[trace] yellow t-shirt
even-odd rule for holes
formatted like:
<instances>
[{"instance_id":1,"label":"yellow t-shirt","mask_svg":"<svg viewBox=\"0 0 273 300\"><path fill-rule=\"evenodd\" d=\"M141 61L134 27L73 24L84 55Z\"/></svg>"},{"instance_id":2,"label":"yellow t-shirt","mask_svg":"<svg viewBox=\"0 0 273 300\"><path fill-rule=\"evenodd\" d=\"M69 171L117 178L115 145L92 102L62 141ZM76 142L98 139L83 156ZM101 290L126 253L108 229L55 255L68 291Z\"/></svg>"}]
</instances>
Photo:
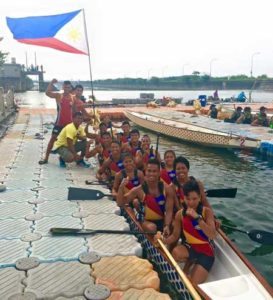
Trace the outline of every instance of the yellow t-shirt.
<instances>
[{"instance_id":1,"label":"yellow t-shirt","mask_svg":"<svg viewBox=\"0 0 273 300\"><path fill-rule=\"evenodd\" d=\"M81 126L77 129L74 124L75 123L71 123L64 127L58 136L57 140L54 144L54 147L52 148L56 149L62 146L68 147L67 141L67 138L73 140L73 144L74 146L77 141L78 137L83 137L85 136L85 132L83 127Z\"/></svg>"}]
</instances>

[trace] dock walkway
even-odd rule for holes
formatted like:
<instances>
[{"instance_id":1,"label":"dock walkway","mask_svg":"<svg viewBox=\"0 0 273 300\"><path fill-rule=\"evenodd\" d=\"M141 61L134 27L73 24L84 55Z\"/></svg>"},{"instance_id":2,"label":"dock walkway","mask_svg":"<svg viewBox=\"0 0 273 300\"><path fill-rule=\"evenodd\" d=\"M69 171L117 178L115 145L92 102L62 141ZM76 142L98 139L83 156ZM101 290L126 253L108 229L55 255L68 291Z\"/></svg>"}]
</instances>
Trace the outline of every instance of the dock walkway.
<instances>
[{"instance_id":1,"label":"dock walkway","mask_svg":"<svg viewBox=\"0 0 273 300\"><path fill-rule=\"evenodd\" d=\"M91 236L52 236L48 230L53 227L129 230L129 225L121 214L115 202L106 197L99 201L67 201L68 186L87 187L84 180L95 180L95 169L84 169L71 164L65 169L59 168L57 156L51 155L49 165L39 165L38 162L44 154L52 129L51 123L56 118L50 111L23 109L19 114L15 124L9 128L6 135L0 142L0 184L6 184L6 190L0 193L0 300L23 299L113 299L131 299L130 295L139 293L139 285L144 295L153 299L170 299L168 295L159 293L159 278L149 262L140 258L142 254L142 249L136 237L129 235L110 235L103 234ZM109 278L105 265L110 264L113 278ZM97 185L92 187L108 193L110 192ZM124 263L122 269L119 256ZM105 295L97 298L100 293ZM126 275L133 272L133 276ZM92 161L94 168L96 162ZM100 266L104 264L102 271Z\"/></svg>"}]
</instances>

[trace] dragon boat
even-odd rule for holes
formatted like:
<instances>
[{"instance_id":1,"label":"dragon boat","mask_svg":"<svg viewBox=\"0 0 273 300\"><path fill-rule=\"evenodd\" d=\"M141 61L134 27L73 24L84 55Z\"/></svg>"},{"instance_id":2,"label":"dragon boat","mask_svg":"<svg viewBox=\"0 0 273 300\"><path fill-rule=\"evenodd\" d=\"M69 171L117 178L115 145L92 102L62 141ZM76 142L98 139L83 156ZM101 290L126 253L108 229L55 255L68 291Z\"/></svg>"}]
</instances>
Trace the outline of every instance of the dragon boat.
<instances>
[{"instance_id":1,"label":"dragon boat","mask_svg":"<svg viewBox=\"0 0 273 300\"><path fill-rule=\"evenodd\" d=\"M187 142L204 145L204 146L226 148L253 149L258 149L260 146L260 139L251 136L245 129L237 132L235 130L234 124L229 124L225 123L225 128L217 121L203 117L200 117L184 113L174 112L170 115L170 112L151 112L147 113L130 111L126 111L126 116L137 125L154 132L160 133L166 136L179 139Z\"/></svg>"},{"instance_id":2,"label":"dragon boat","mask_svg":"<svg viewBox=\"0 0 273 300\"><path fill-rule=\"evenodd\" d=\"M205 283L197 285L191 284L190 289L181 278L177 270L180 266L155 244L154 239L147 235L140 235L139 238L142 246L145 250L149 259L154 262L163 274L166 275L167 279L181 296L181 299L192 299L192 290L203 299L233 300L238 299L243 300L256 299L272 299L273 295L273 291L270 285L263 277L229 239L219 228L215 241L214 239L216 252L214 264ZM134 212L131 208L126 207L123 211L124 215L129 223L132 230L143 231L139 222L136 220ZM179 270L183 273L182 269Z\"/></svg>"}]
</instances>

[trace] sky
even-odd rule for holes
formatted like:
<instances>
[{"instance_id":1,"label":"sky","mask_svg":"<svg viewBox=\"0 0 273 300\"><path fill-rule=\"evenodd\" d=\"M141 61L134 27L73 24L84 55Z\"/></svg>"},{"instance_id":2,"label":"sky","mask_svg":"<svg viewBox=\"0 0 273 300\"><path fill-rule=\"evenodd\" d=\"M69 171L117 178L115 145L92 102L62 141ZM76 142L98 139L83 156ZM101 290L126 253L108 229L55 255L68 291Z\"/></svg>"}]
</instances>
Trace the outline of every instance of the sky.
<instances>
[{"instance_id":1,"label":"sky","mask_svg":"<svg viewBox=\"0 0 273 300\"><path fill-rule=\"evenodd\" d=\"M22 44L15 41L6 25L6 16L13 17L18 17L59 14L83 8L85 9L92 66L93 79L133 77L149 78L153 76L172 76L189 75L194 71L219 76L241 74L250 74L252 57L253 59L253 76L264 74L273 77L273 19L272 14L273 2L268 0L150 0L10 0L1 2L0 17L0 36L5 37L0 44L0 50L10 52L9 59L15 56L18 63L25 64L27 52L29 66L34 63L34 56L36 51L37 63L44 66L46 80L56 78L62 80L89 80L88 57L84 55L71 54L47 48Z\"/></svg>"}]
</instances>

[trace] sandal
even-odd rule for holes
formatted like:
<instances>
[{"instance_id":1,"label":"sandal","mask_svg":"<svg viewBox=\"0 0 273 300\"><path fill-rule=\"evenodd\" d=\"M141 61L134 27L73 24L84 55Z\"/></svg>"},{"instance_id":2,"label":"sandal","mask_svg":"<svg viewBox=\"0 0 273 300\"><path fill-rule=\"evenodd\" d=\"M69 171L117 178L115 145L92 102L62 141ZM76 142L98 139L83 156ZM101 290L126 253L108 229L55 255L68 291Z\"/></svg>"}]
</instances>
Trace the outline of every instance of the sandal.
<instances>
[{"instance_id":1,"label":"sandal","mask_svg":"<svg viewBox=\"0 0 273 300\"><path fill-rule=\"evenodd\" d=\"M41 165L49 163L48 162L48 160L47 160L43 159L45 160L40 160L38 163Z\"/></svg>"}]
</instances>

